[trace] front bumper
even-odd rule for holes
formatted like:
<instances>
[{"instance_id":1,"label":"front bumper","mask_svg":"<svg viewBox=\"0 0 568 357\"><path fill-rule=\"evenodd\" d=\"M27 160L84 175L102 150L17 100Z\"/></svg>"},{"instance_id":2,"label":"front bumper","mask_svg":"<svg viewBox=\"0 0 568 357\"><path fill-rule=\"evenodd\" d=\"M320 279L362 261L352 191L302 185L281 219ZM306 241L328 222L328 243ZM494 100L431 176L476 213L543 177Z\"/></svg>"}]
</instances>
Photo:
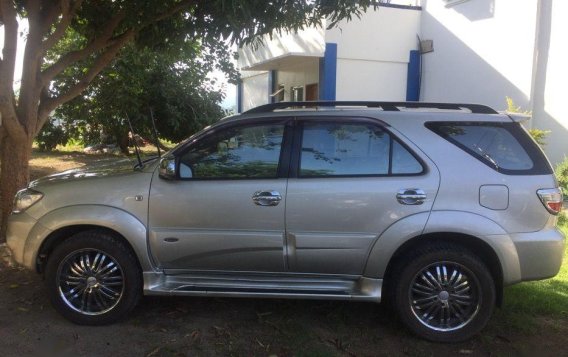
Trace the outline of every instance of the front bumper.
<instances>
[{"instance_id":1,"label":"front bumper","mask_svg":"<svg viewBox=\"0 0 568 357\"><path fill-rule=\"evenodd\" d=\"M45 227L32 217L25 212L17 214L13 214L9 217L8 221L6 241L8 248L11 250L13 259L19 264L24 266L29 269L35 270L37 255L41 244L44 238L49 234L50 230Z\"/></svg>"}]
</instances>

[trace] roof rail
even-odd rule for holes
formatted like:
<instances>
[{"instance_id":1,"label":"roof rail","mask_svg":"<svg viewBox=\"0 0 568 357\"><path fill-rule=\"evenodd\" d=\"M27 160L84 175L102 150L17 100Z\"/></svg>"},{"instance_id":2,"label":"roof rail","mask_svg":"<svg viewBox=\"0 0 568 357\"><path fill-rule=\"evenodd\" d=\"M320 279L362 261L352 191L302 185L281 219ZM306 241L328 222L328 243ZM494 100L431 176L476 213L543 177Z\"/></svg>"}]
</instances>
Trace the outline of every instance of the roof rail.
<instances>
[{"instance_id":1,"label":"roof rail","mask_svg":"<svg viewBox=\"0 0 568 357\"><path fill-rule=\"evenodd\" d=\"M476 114L498 114L498 112L488 106L477 104L449 103L408 102L393 102L371 101L303 101L299 102L281 102L262 105L243 112L247 114L271 112L280 109L294 108L303 107L307 108L322 107L338 107L345 106L353 107L355 106L371 108L380 108L385 111L400 111L400 108L413 108L418 109L423 108L427 108L447 110L460 110L465 108Z\"/></svg>"}]
</instances>

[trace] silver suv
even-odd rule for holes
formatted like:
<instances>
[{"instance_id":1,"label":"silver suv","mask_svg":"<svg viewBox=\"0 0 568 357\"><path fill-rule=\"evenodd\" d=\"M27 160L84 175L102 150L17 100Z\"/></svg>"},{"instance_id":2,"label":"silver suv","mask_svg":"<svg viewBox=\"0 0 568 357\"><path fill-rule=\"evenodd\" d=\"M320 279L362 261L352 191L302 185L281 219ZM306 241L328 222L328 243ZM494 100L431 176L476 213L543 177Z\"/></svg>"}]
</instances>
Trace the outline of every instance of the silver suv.
<instances>
[{"instance_id":1,"label":"silver suv","mask_svg":"<svg viewBox=\"0 0 568 357\"><path fill-rule=\"evenodd\" d=\"M73 170L38 179L17 194L8 229L8 243L17 262L44 274L52 304L63 316L77 324L108 324L128 315L142 295L218 296L329 299L392 303L405 325L421 337L435 341L456 341L469 338L482 329L501 300L503 287L523 281L548 278L557 274L562 261L564 237L555 227L563 199L548 160L516 119L481 105L461 104L371 102L300 102L269 104L223 120L180 143L165 156L140 165L93 170Z\"/></svg>"}]
</instances>

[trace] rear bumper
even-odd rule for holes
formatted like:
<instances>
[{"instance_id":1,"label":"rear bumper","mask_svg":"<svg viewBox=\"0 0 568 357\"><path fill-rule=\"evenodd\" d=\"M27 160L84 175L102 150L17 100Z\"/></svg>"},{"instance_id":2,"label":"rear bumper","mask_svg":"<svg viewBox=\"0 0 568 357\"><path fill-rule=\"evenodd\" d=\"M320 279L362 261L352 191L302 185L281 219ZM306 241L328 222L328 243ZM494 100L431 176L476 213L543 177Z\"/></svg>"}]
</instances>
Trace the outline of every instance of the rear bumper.
<instances>
[{"instance_id":1,"label":"rear bumper","mask_svg":"<svg viewBox=\"0 0 568 357\"><path fill-rule=\"evenodd\" d=\"M553 277L558 273L562 263L564 251L565 239L564 235L556 227L535 232L529 233L512 234L511 237L517 252L520 270L521 281L539 280Z\"/></svg>"}]
</instances>

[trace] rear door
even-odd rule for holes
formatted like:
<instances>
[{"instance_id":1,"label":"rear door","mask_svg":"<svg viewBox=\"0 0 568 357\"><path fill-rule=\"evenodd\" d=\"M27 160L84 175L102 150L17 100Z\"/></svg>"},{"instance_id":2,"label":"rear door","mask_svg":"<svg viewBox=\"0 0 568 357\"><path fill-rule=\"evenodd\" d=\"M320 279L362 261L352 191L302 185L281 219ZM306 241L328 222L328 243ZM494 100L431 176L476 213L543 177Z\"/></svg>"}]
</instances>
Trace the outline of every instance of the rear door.
<instances>
[{"instance_id":1,"label":"rear door","mask_svg":"<svg viewBox=\"0 0 568 357\"><path fill-rule=\"evenodd\" d=\"M430 170L425 160L420 158L410 147L397 138L375 120L356 118L323 118L323 119L298 120L291 166L291 176L288 183L286 209L286 249L290 271L310 273L351 274L361 274L372 246L382 232L394 223L408 216L430 211L438 188L439 178L436 170Z\"/></svg>"}]
</instances>

